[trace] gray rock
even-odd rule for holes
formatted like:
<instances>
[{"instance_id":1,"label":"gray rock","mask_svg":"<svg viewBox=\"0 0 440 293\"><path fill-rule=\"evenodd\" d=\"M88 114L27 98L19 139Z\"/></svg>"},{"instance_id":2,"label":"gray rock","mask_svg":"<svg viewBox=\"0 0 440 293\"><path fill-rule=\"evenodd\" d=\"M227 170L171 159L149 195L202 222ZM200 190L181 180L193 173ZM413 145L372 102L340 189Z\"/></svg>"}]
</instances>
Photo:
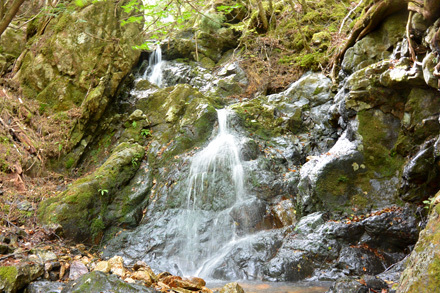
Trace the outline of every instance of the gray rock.
<instances>
[{"instance_id":1,"label":"gray rock","mask_svg":"<svg viewBox=\"0 0 440 293\"><path fill-rule=\"evenodd\" d=\"M87 274L89 272L87 267L80 261L76 260L71 263L70 268L69 279L71 280L75 280L82 276L83 275Z\"/></svg>"},{"instance_id":2,"label":"gray rock","mask_svg":"<svg viewBox=\"0 0 440 293\"><path fill-rule=\"evenodd\" d=\"M132 293L148 293L161 292L152 288L148 288L144 286L135 284L130 284L126 283L118 278L114 275L109 275L102 272L96 271L91 272L82 276L78 279L69 283L61 292L64 293L82 293L86 292L91 293L117 292Z\"/></svg>"},{"instance_id":3,"label":"gray rock","mask_svg":"<svg viewBox=\"0 0 440 293\"><path fill-rule=\"evenodd\" d=\"M26 288L25 293L61 293L61 292L66 285L66 284L58 282L42 281L37 281L32 283Z\"/></svg>"}]
</instances>

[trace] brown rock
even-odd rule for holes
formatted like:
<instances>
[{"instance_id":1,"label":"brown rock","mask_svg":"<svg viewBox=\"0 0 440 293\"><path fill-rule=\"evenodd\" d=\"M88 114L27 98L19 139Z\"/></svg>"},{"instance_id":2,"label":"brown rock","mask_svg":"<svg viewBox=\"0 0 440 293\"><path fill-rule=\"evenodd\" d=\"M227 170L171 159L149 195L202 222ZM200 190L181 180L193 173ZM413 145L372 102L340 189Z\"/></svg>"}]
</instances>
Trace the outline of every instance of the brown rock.
<instances>
[{"instance_id":1,"label":"brown rock","mask_svg":"<svg viewBox=\"0 0 440 293\"><path fill-rule=\"evenodd\" d=\"M144 282L146 286L151 286L154 282L149 273L150 272L148 272L144 270L140 270L133 273L131 277L134 279L139 280Z\"/></svg>"},{"instance_id":2,"label":"brown rock","mask_svg":"<svg viewBox=\"0 0 440 293\"><path fill-rule=\"evenodd\" d=\"M202 287L206 286L206 281L201 278L195 277L190 277L187 279L185 279L192 283L198 286Z\"/></svg>"},{"instance_id":3,"label":"brown rock","mask_svg":"<svg viewBox=\"0 0 440 293\"><path fill-rule=\"evenodd\" d=\"M157 276L158 280L161 280L165 278L165 277L172 276L171 273L167 272L163 272L158 275Z\"/></svg>"},{"instance_id":4,"label":"brown rock","mask_svg":"<svg viewBox=\"0 0 440 293\"><path fill-rule=\"evenodd\" d=\"M220 293L245 293L245 292L241 286L236 282L232 282L234 283L229 283L225 285L225 286L221 288Z\"/></svg>"},{"instance_id":5,"label":"brown rock","mask_svg":"<svg viewBox=\"0 0 440 293\"><path fill-rule=\"evenodd\" d=\"M198 285L191 282L187 280L183 280L181 277L177 276L168 276L161 281L166 284L172 288L181 288L193 291L197 291L201 290L203 286Z\"/></svg>"},{"instance_id":6,"label":"brown rock","mask_svg":"<svg viewBox=\"0 0 440 293\"><path fill-rule=\"evenodd\" d=\"M108 261L101 261L97 263L94 269L96 271L100 271L105 273L109 273L111 269L111 267Z\"/></svg>"},{"instance_id":7,"label":"brown rock","mask_svg":"<svg viewBox=\"0 0 440 293\"><path fill-rule=\"evenodd\" d=\"M124 268L123 261L122 257L118 256L113 256L115 257L111 258L108 262L110 266L110 272L118 276L123 277L125 276L126 269Z\"/></svg>"}]
</instances>

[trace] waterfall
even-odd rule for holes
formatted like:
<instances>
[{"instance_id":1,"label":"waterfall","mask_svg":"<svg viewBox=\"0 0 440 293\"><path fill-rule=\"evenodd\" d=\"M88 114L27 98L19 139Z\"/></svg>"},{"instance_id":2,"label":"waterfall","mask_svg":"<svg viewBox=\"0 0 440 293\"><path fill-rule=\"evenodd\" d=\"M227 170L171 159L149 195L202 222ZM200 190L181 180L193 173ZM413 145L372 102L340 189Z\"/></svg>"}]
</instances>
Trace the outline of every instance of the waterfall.
<instances>
[{"instance_id":1,"label":"waterfall","mask_svg":"<svg viewBox=\"0 0 440 293\"><path fill-rule=\"evenodd\" d=\"M223 109L218 111L218 133L208 146L198 153L192 159L188 181L187 199L182 207L183 211L180 233L181 245L177 262L183 273L189 275L203 275L202 265L218 255L228 243L235 241L236 235L235 228L236 224L230 215L231 209L245 198L244 177L243 167L240 159L237 138L228 126L228 120L229 110Z\"/></svg>"},{"instance_id":2,"label":"waterfall","mask_svg":"<svg viewBox=\"0 0 440 293\"><path fill-rule=\"evenodd\" d=\"M162 59L162 53L160 45L158 45L155 51L150 55L149 60L149 64L146 71L144 72L143 79L147 79L150 82L160 87L162 86L163 75L162 68L164 62Z\"/></svg>"}]
</instances>

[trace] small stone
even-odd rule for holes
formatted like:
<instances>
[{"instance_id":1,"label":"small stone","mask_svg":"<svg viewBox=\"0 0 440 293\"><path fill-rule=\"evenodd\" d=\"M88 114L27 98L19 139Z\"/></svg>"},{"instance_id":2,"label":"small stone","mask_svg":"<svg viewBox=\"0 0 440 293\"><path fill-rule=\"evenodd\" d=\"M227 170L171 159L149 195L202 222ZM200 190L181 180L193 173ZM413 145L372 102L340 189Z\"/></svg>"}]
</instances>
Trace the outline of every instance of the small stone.
<instances>
[{"instance_id":1,"label":"small stone","mask_svg":"<svg viewBox=\"0 0 440 293\"><path fill-rule=\"evenodd\" d=\"M137 271L133 273L132 278L136 279L137 280L143 281L146 285L147 286L151 286L153 282L153 280L150 275L147 271L141 270L142 271Z\"/></svg>"},{"instance_id":2,"label":"small stone","mask_svg":"<svg viewBox=\"0 0 440 293\"><path fill-rule=\"evenodd\" d=\"M101 261L97 263L94 270L96 271L100 271L105 273L109 273L111 269L111 267L108 261Z\"/></svg>"},{"instance_id":3,"label":"small stone","mask_svg":"<svg viewBox=\"0 0 440 293\"><path fill-rule=\"evenodd\" d=\"M118 276L123 277L125 276L125 273L126 271L123 264L123 260L121 256L115 256L109 260L110 268L111 273L112 273Z\"/></svg>"},{"instance_id":4,"label":"small stone","mask_svg":"<svg viewBox=\"0 0 440 293\"><path fill-rule=\"evenodd\" d=\"M40 251L36 253L38 254L37 255L40 260L40 263L46 263L52 261L57 260L57 256L54 252L50 251Z\"/></svg>"},{"instance_id":5,"label":"small stone","mask_svg":"<svg viewBox=\"0 0 440 293\"><path fill-rule=\"evenodd\" d=\"M191 277L187 280L190 281L192 283L197 285L198 286L202 287L206 286L206 281L201 278L195 277Z\"/></svg>"},{"instance_id":6,"label":"small stone","mask_svg":"<svg viewBox=\"0 0 440 293\"><path fill-rule=\"evenodd\" d=\"M137 109L129 116L129 120L130 122L134 121L138 121L144 119L143 115L143 111L139 109Z\"/></svg>"},{"instance_id":7,"label":"small stone","mask_svg":"<svg viewBox=\"0 0 440 293\"><path fill-rule=\"evenodd\" d=\"M167 272L163 272L158 275L157 276L158 280L161 280L169 276L172 276L171 273Z\"/></svg>"},{"instance_id":8,"label":"small stone","mask_svg":"<svg viewBox=\"0 0 440 293\"><path fill-rule=\"evenodd\" d=\"M130 284L134 284L135 282L135 280L130 277L128 279L127 277L124 281Z\"/></svg>"},{"instance_id":9,"label":"small stone","mask_svg":"<svg viewBox=\"0 0 440 293\"><path fill-rule=\"evenodd\" d=\"M234 283L229 283L225 285L225 286L220 289L220 293L245 293L245 292L241 286L236 282L232 282Z\"/></svg>"},{"instance_id":10,"label":"small stone","mask_svg":"<svg viewBox=\"0 0 440 293\"><path fill-rule=\"evenodd\" d=\"M73 261L70 266L70 268L69 279L74 280L78 279L81 276L88 273L88 270L86 266L80 261Z\"/></svg>"},{"instance_id":11,"label":"small stone","mask_svg":"<svg viewBox=\"0 0 440 293\"><path fill-rule=\"evenodd\" d=\"M134 264L133 269L134 270L136 271L141 269L143 268L146 268L147 266L147 264L143 261L138 261Z\"/></svg>"}]
</instances>

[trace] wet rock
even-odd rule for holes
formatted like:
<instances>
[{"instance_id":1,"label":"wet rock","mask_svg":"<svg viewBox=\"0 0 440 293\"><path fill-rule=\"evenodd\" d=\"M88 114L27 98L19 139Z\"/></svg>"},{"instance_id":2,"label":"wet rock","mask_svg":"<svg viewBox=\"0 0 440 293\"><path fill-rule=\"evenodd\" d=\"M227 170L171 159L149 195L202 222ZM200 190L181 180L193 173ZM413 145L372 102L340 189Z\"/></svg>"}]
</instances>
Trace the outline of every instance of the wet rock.
<instances>
[{"instance_id":1,"label":"wet rock","mask_svg":"<svg viewBox=\"0 0 440 293\"><path fill-rule=\"evenodd\" d=\"M358 280L350 278L342 278L344 279L340 279L332 285L326 293L365 293L369 292L367 287L359 282Z\"/></svg>"},{"instance_id":2,"label":"wet rock","mask_svg":"<svg viewBox=\"0 0 440 293\"><path fill-rule=\"evenodd\" d=\"M370 217L362 221L365 228L366 233L368 237L363 239L364 242L373 247L381 248L386 251L404 252L407 248L407 247L415 244L418 238L419 230L419 220L416 216L415 211L411 208L406 208L403 210L398 210Z\"/></svg>"},{"instance_id":3,"label":"wet rock","mask_svg":"<svg viewBox=\"0 0 440 293\"><path fill-rule=\"evenodd\" d=\"M306 235L311 233L319 226L325 223L325 213L321 212L316 212L303 217L302 217L295 227L295 231L296 233Z\"/></svg>"},{"instance_id":4,"label":"wet rock","mask_svg":"<svg viewBox=\"0 0 440 293\"><path fill-rule=\"evenodd\" d=\"M230 214L231 216L237 224L239 234L247 234L256 231L261 224L263 218L266 213L266 204L262 201L258 199L251 199L237 206L236 206L231 210Z\"/></svg>"},{"instance_id":5,"label":"wet rock","mask_svg":"<svg viewBox=\"0 0 440 293\"><path fill-rule=\"evenodd\" d=\"M35 281L37 282L33 282L26 288L25 293L61 293L61 292L66 285L63 283L58 282L42 281Z\"/></svg>"},{"instance_id":6,"label":"wet rock","mask_svg":"<svg viewBox=\"0 0 440 293\"><path fill-rule=\"evenodd\" d=\"M44 274L44 270L43 266L39 264L26 263L22 263L15 266L4 266L0 267L0 291L4 292L13 293L19 292L20 290L25 288L30 283L40 277Z\"/></svg>"},{"instance_id":7,"label":"wet rock","mask_svg":"<svg viewBox=\"0 0 440 293\"><path fill-rule=\"evenodd\" d=\"M421 201L427 198L434 193L440 188L440 183L437 179L440 169L437 164L438 158L434 153L434 146L435 140L430 140L421 146L421 148L411 160L404 167L402 178L402 184L400 192L402 198L406 201Z\"/></svg>"},{"instance_id":8,"label":"wet rock","mask_svg":"<svg viewBox=\"0 0 440 293\"><path fill-rule=\"evenodd\" d=\"M71 263L70 268L69 279L74 280L75 280L89 272L87 267L80 261L76 260Z\"/></svg>"},{"instance_id":9,"label":"wet rock","mask_svg":"<svg viewBox=\"0 0 440 293\"><path fill-rule=\"evenodd\" d=\"M277 256L272 259L265 265L264 270L265 279L272 281L297 281L302 280L312 275L314 271L314 267L312 257L307 253L303 251L292 251L285 249L278 251Z\"/></svg>"},{"instance_id":10,"label":"wet rock","mask_svg":"<svg viewBox=\"0 0 440 293\"><path fill-rule=\"evenodd\" d=\"M278 203L273 207L272 208L272 212L275 216L277 221L279 221L285 228L285 226L289 226L293 224L296 224L297 219L296 218L296 212L295 207L291 200L289 199L285 199L287 200L283 200Z\"/></svg>"},{"instance_id":11,"label":"wet rock","mask_svg":"<svg viewBox=\"0 0 440 293\"><path fill-rule=\"evenodd\" d=\"M220 289L220 293L243 293L245 292L241 286L236 282L232 283L229 283L224 286Z\"/></svg>"},{"instance_id":12,"label":"wet rock","mask_svg":"<svg viewBox=\"0 0 440 293\"><path fill-rule=\"evenodd\" d=\"M343 270L347 270L349 275L361 275L365 273L374 275L383 272L385 269L384 265L378 256L375 255L374 252L369 250L362 247L346 247L341 250L339 258L337 263L338 267Z\"/></svg>"},{"instance_id":13,"label":"wet rock","mask_svg":"<svg viewBox=\"0 0 440 293\"><path fill-rule=\"evenodd\" d=\"M129 284L119 279L114 275L109 275L98 271L94 271L89 273L82 276L78 279L69 283L61 292L64 293L84 293L82 292L97 293L111 291L130 293L147 293L160 292L152 288L148 288L144 286L135 284Z\"/></svg>"}]
</instances>

